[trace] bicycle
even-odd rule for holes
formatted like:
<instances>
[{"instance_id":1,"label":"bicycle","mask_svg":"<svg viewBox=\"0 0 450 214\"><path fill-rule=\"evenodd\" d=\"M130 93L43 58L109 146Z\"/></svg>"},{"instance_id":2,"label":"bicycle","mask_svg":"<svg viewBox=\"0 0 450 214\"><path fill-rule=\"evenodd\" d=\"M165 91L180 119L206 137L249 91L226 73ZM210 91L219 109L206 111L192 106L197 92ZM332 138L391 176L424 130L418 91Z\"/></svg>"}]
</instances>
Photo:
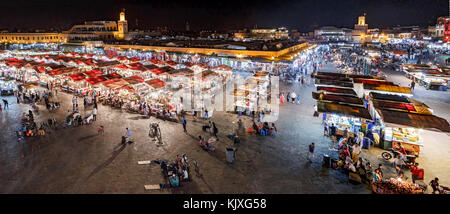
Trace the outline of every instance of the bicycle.
<instances>
[{"instance_id":1,"label":"bicycle","mask_svg":"<svg viewBox=\"0 0 450 214\"><path fill-rule=\"evenodd\" d=\"M159 123L150 123L149 128L150 128L149 132L149 136L152 138L156 138L159 144L162 144L162 135L160 130Z\"/></svg>"}]
</instances>

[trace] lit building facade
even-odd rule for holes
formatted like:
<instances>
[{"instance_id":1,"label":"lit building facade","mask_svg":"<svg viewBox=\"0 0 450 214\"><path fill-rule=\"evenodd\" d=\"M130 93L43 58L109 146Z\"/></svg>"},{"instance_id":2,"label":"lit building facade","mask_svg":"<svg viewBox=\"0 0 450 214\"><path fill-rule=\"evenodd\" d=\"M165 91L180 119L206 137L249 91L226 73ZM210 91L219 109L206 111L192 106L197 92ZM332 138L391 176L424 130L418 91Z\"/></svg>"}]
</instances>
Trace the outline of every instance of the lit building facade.
<instances>
[{"instance_id":1,"label":"lit building facade","mask_svg":"<svg viewBox=\"0 0 450 214\"><path fill-rule=\"evenodd\" d=\"M450 40L450 17L439 17L435 26L430 26L428 29L430 36L434 38L442 39L447 42L449 42Z\"/></svg>"},{"instance_id":2,"label":"lit building facade","mask_svg":"<svg viewBox=\"0 0 450 214\"><path fill-rule=\"evenodd\" d=\"M234 34L234 37L241 40L246 38L251 39L262 40L283 39L288 39L289 37L289 30L283 27L282 28L264 29L251 29L250 32L246 31L246 30L238 32Z\"/></svg>"},{"instance_id":3,"label":"lit building facade","mask_svg":"<svg viewBox=\"0 0 450 214\"><path fill-rule=\"evenodd\" d=\"M285 39L289 38L289 32L286 28L282 27L283 28L269 29L252 29L251 32L252 36L257 38L264 39Z\"/></svg>"},{"instance_id":4,"label":"lit building facade","mask_svg":"<svg viewBox=\"0 0 450 214\"><path fill-rule=\"evenodd\" d=\"M75 25L70 29L61 33L0 33L0 43L21 43L25 44L42 43L58 43L92 41L122 40L126 38L128 33L128 24L125 18L125 13L123 10L120 14L119 21L88 21L83 24Z\"/></svg>"},{"instance_id":5,"label":"lit building facade","mask_svg":"<svg viewBox=\"0 0 450 214\"><path fill-rule=\"evenodd\" d=\"M62 35L59 33L0 33L0 43L21 43L25 44L42 43L59 43L66 42L66 38Z\"/></svg>"},{"instance_id":6,"label":"lit building facade","mask_svg":"<svg viewBox=\"0 0 450 214\"><path fill-rule=\"evenodd\" d=\"M352 40L351 31L350 29L342 28L338 28L331 26L327 26L314 30L314 36L316 39L328 41L350 41Z\"/></svg>"}]
</instances>

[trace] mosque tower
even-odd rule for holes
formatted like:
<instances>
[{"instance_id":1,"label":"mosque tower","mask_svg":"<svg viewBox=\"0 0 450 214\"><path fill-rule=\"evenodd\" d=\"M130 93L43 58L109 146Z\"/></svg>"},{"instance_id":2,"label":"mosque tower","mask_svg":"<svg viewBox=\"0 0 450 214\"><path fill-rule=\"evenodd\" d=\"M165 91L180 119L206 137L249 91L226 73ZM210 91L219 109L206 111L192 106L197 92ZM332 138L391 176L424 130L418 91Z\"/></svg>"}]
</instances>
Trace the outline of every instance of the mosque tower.
<instances>
[{"instance_id":1,"label":"mosque tower","mask_svg":"<svg viewBox=\"0 0 450 214\"><path fill-rule=\"evenodd\" d=\"M122 9L122 12L120 14L120 18L118 22L118 35L119 39L124 39L126 34L128 33L128 24L126 19L125 18L125 9Z\"/></svg>"}]
</instances>

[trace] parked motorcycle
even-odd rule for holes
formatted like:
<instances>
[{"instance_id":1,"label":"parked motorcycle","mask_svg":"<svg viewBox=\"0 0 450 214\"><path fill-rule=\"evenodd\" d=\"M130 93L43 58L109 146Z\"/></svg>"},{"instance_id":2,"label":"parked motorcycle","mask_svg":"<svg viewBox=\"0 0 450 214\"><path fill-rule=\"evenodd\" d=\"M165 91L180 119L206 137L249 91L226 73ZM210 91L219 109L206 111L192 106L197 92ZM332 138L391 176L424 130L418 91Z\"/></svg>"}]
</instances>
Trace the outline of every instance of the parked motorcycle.
<instances>
[{"instance_id":1,"label":"parked motorcycle","mask_svg":"<svg viewBox=\"0 0 450 214\"><path fill-rule=\"evenodd\" d=\"M390 149L389 151L386 151L381 154L381 155L385 160L389 160L397 156L397 155L401 155L401 154L398 150L394 149ZM417 155L406 155L405 161L404 159L406 165L409 166L414 165L417 157Z\"/></svg>"}]
</instances>

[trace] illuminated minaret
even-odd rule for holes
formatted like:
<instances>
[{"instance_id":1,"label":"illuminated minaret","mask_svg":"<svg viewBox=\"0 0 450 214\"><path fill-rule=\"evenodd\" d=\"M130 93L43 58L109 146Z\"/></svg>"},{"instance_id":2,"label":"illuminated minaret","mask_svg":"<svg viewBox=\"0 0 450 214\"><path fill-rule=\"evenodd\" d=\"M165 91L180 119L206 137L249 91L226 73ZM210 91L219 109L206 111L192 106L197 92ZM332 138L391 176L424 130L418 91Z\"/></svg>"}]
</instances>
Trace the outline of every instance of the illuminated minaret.
<instances>
[{"instance_id":1,"label":"illuminated minaret","mask_svg":"<svg viewBox=\"0 0 450 214\"><path fill-rule=\"evenodd\" d=\"M118 22L118 35L119 39L124 39L126 33L127 35L128 31L128 27L127 20L125 18L125 9L122 9L122 12L120 14L120 18Z\"/></svg>"},{"instance_id":2,"label":"illuminated minaret","mask_svg":"<svg viewBox=\"0 0 450 214\"><path fill-rule=\"evenodd\" d=\"M358 41L362 43L367 39L368 39L367 35L368 29L368 25L365 21L366 15L364 12L364 15L358 17L358 23L354 25L354 29L352 32L353 40Z\"/></svg>"},{"instance_id":3,"label":"illuminated minaret","mask_svg":"<svg viewBox=\"0 0 450 214\"><path fill-rule=\"evenodd\" d=\"M358 24L355 25L355 30L357 30L361 32L362 33L367 33L368 26L365 22L365 18L366 14L362 15L364 16L359 16L358 19Z\"/></svg>"}]
</instances>

